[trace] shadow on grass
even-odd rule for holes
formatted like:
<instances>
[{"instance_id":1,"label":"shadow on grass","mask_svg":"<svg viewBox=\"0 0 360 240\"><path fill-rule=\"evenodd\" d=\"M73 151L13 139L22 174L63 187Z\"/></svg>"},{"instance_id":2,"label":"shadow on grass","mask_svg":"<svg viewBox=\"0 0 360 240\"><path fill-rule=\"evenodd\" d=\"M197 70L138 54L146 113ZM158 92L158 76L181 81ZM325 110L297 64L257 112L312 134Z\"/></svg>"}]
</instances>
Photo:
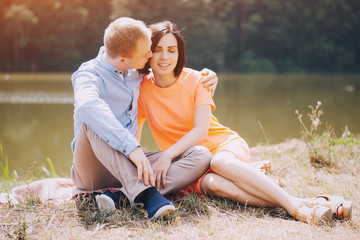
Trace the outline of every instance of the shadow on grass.
<instances>
[{"instance_id":1,"label":"shadow on grass","mask_svg":"<svg viewBox=\"0 0 360 240\"><path fill-rule=\"evenodd\" d=\"M179 200L176 196L170 195L165 196L173 202L176 208L176 212L167 218L154 221L150 221L147 217L146 209L145 211L142 206L134 207L130 207L129 204L125 204L111 214L103 213L98 210L95 199L95 194L82 194L77 197L76 201L76 206L77 214L83 226L88 229L92 229L96 227L100 224L105 224L111 227L145 228L156 225L165 226L174 225L181 219L188 219L185 221L190 221L195 223L202 221L203 217L208 217L214 213L229 214L235 214L242 218L254 217L261 218L272 217L286 219L293 219L283 208L275 208L253 207L245 206L233 201L221 198L213 197L201 196L194 194L189 194Z\"/></svg>"},{"instance_id":2,"label":"shadow on grass","mask_svg":"<svg viewBox=\"0 0 360 240\"><path fill-rule=\"evenodd\" d=\"M293 217L287 213L287 211L281 208L254 207L244 205L234 201L218 197L206 196L202 196L191 194L190 195L182 199L177 202L182 208L181 212L183 216L189 215L200 214L209 215L213 213L213 212L238 214L240 218L241 217L245 218L250 216L260 218L269 217L267 216L285 219L293 219Z\"/></svg>"}]
</instances>

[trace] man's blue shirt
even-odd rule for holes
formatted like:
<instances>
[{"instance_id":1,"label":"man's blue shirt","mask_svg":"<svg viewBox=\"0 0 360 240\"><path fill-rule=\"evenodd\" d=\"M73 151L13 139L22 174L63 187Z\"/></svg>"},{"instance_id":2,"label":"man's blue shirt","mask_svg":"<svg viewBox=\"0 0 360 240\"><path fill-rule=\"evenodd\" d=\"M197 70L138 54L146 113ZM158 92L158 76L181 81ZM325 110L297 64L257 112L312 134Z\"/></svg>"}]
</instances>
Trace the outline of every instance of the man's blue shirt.
<instances>
[{"instance_id":1,"label":"man's blue shirt","mask_svg":"<svg viewBox=\"0 0 360 240\"><path fill-rule=\"evenodd\" d=\"M126 70L124 78L123 73L109 63L105 58L104 51L104 47L101 47L99 53L96 58L82 64L76 72L72 76L72 83L74 91L75 104L74 115L74 129L75 137L72 143L72 150L74 151L76 143L76 139L79 133L82 123L84 123L112 147L120 151L127 156L140 144L136 141L137 129L137 104L142 76L137 70Z\"/></svg>"}]
</instances>

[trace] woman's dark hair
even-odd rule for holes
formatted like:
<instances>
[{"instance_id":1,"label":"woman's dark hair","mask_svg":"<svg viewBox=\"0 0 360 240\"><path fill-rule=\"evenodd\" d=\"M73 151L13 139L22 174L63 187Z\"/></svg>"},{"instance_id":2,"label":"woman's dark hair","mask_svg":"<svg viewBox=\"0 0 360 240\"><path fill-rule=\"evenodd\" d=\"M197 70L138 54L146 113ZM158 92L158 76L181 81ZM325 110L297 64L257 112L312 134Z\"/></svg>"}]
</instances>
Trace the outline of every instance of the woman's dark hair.
<instances>
[{"instance_id":1,"label":"woman's dark hair","mask_svg":"<svg viewBox=\"0 0 360 240\"><path fill-rule=\"evenodd\" d=\"M178 77L182 71L185 65L186 60L185 49L185 42L176 25L176 24L172 23L169 21L158 22L160 23L151 24L149 27L152 33L151 42L152 40L151 51L154 52L155 48L162 37L166 34L170 33L174 35L177 41L178 47L178 54L179 52L178 60L177 64L174 70L174 73L175 77ZM144 74L148 74L150 71L150 66L149 61L148 61L143 69L140 70L140 73Z\"/></svg>"}]
</instances>

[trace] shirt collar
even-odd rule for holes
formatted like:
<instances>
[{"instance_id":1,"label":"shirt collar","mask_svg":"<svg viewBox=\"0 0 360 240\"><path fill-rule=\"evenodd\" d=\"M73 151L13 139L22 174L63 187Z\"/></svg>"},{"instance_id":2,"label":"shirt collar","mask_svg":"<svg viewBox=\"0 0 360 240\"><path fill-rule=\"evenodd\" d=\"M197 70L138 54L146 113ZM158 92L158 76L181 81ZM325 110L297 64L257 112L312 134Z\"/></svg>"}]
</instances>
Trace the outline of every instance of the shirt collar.
<instances>
[{"instance_id":1,"label":"shirt collar","mask_svg":"<svg viewBox=\"0 0 360 240\"><path fill-rule=\"evenodd\" d=\"M121 74L121 76L124 76L122 71L119 70L115 67L109 63L105 57L105 48L106 47L102 46L99 51L98 57L99 57L101 65L105 67L104 68L116 74ZM134 69L127 69L129 70L125 71L125 76L126 78L129 74L130 75L136 71L138 70Z\"/></svg>"}]
</instances>

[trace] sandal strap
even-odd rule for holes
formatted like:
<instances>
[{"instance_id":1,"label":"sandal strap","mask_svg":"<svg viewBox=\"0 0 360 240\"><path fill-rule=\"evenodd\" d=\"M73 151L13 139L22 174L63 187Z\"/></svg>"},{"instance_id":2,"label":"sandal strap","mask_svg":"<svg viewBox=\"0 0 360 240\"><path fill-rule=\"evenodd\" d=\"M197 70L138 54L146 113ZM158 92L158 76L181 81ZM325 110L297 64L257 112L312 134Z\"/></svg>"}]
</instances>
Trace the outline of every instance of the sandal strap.
<instances>
[{"instance_id":1,"label":"sandal strap","mask_svg":"<svg viewBox=\"0 0 360 240\"><path fill-rule=\"evenodd\" d=\"M301 203L293 210L292 215L294 218L300 221L305 222L309 224L317 224L321 222L314 222L317 220L315 220L317 213L318 210L321 209L321 211L324 211L324 207L320 205L318 205L311 207L306 206L306 204L302 203ZM329 212L330 214L330 209L326 208ZM303 208L308 208L306 209L301 209Z\"/></svg>"}]
</instances>

